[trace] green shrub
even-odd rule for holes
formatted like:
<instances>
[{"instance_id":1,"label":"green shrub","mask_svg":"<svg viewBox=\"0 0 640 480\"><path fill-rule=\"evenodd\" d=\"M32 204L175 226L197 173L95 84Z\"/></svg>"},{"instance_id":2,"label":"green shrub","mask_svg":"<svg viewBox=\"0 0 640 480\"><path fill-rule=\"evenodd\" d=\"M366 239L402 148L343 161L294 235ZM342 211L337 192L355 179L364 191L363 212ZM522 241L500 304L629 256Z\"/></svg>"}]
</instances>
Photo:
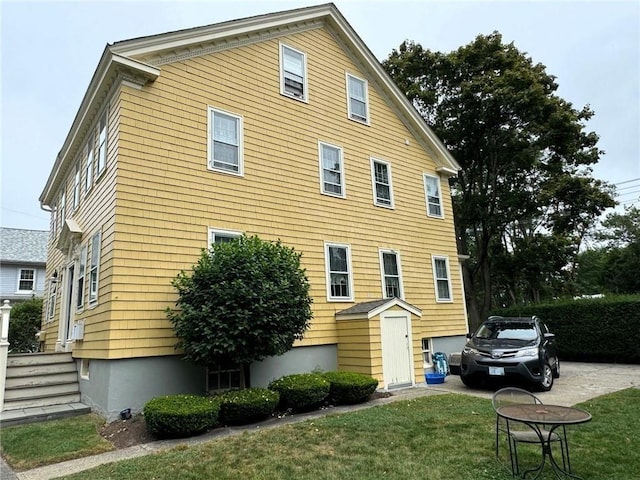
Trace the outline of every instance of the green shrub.
<instances>
[{"instance_id":1,"label":"green shrub","mask_svg":"<svg viewBox=\"0 0 640 480\"><path fill-rule=\"evenodd\" d=\"M220 420L223 424L230 425L241 425L255 422L271 416L274 412L279 402L279 394L275 391L270 390L263 388L249 388L244 390L234 391L223 394L218 397L220 404Z\"/></svg>"},{"instance_id":2,"label":"green shrub","mask_svg":"<svg viewBox=\"0 0 640 480\"><path fill-rule=\"evenodd\" d=\"M330 382L329 402L334 405L353 404L361 403L367 401L378 386L378 381L374 378L370 376L353 372L339 372L327 372L322 375Z\"/></svg>"},{"instance_id":3,"label":"green shrub","mask_svg":"<svg viewBox=\"0 0 640 480\"><path fill-rule=\"evenodd\" d=\"M219 402L217 398L183 394L153 398L144 407L144 415L148 431L158 438L177 438L186 437L201 433L216 426L218 422L219 408Z\"/></svg>"},{"instance_id":4,"label":"green shrub","mask_svg":"<svg viewBox=\"0 0 640 480\"><path fill-rule=\"evenodd\" d=\"M286 409L290 409L297 412L309 411L318 408L325 400L328 397L330 386L329 382L324 378L322 374L307 373L303 374L295 374L282 377L271 382L268 388L280 393L280 408Z\"/></svg>"},{"instance_id":5,"label":"green shrub","mask_svg":"<svg viewBox=\"0 0 640 480\"><path fill-rule=\"evenodd\" d=\"M42 317L43 300L40 298L33 298L13 305L11 310L8 334L9 348L11 353L30 353L38 351L38 343L35 335L40 329Z\"/></svg>"}]
</instances>

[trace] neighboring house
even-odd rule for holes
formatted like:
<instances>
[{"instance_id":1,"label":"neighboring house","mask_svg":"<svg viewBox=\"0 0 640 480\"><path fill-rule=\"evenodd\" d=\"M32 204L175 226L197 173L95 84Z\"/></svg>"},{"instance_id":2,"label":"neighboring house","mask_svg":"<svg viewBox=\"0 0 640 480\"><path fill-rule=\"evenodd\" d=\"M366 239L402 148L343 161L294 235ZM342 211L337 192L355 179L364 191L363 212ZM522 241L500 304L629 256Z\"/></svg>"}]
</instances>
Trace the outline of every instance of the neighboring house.
<instances>
[{"instance_id":1,"label":"neighboring house","mask_svg":"<svg viewBox=\"0 0 640 480\"><path fill-rule=\"evenodd\" d=\"M314 319L305 337L287 354L251 365L245 385L266 386L270 380L292 372L340 369L366 373L378 379L381 389L421 383L432 351L459 351L468 331L448 180L460 168L333 4L327 4L118 42L105 49L39 200L52 211L48 274L51 279L43 322L47 351L71 351L80 365L82 400L111 419L123 408L140 409L150 397L174 392L216 390L240 385L243 379L237 366L210 368L207 372L184 363L174 348L176 341L165 309L174 307L178 295L170 282L180 270L189 270L209 243L224 241L244 233L282 242L299 250L311 284Z\"/></svg>"},{"instance_id":2,"label":"neighboring house","mask_svg":"<svg viewBox=\"0 0 640 480\"><path fill-rule=\"evenodd\" d=\"M9 300L13 303L43 296L45 285L45 268L47 257L49 231L43 231L0 227L0 301Z\"/></svg>"}]
</instances>

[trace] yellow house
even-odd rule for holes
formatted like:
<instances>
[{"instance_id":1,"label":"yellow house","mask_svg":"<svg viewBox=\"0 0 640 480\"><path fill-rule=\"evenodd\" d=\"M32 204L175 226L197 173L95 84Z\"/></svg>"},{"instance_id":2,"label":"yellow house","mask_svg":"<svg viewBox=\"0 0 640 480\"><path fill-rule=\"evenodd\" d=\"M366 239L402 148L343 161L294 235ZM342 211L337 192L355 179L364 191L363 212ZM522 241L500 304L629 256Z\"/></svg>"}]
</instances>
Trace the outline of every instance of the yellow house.
<instances>
[{"instance_id":1,"label":"yellow house","mask_svg":"<svg viewBox=\"0 0 640 480\"><path fill-rule=\"evenodd\" d=\"M238 370L197 369L181 360L165 310L175 305L177 294L170 282L181 269L189 270L206 246L244 233L282 242L303 253L302 261L311 284L314 319L305 337L288 354L251 365L248 384L259 387L282 375L302 371L343 369L371 374L384 389L421 383L432 352L460 350L467 326L448 181L460 168L332 3L113 43L106 47L40 197L43 207L52 210L47 270L47 290L43 326L46 351L70 351L78 363L82 401L112 419L122 408L140 409L148 399L161 394L230 387L238 383Z\"/></svg>"}]
</instances>

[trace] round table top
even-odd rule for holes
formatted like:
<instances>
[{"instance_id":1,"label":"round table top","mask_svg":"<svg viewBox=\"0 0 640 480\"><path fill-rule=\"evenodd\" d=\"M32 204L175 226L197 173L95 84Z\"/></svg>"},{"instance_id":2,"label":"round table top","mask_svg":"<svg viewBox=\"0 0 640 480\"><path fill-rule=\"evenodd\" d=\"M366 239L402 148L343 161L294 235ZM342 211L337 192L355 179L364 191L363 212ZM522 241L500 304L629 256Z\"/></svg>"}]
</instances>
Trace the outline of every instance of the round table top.
<instances>
[{"instance_id":1,"label":"round table top","mask_svg":"<svg viewBox=\"0 0 640 480\"><path fill-rule=\"evenodd\" d=\"M541 424L575 424L588 422L592 418L590 413L573 407L568 407L556 405L532 404L509 404L497 408L498 415L511 420Z\"/></svg>"}]
</instances>

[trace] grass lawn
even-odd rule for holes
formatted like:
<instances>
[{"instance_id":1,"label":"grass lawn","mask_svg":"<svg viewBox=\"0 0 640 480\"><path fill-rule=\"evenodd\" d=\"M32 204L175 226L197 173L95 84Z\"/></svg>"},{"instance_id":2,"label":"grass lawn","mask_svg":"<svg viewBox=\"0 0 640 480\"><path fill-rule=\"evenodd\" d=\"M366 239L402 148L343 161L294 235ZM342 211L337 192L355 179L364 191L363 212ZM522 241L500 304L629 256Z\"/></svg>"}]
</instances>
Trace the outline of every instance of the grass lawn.
<instances>
[{"instance_id":1,"label":"grass lawn","mask_svg":"<svg viewBox=\"0 0 640 480\"><path fill-rule=\"evenodd\" d=\"M2 455L15 470L22 470L31 469L36 467L113 450L113 446L99 435L97 431L98 426L103 425L103 421L98 415L85 415L77 417L5 428L0 433L0 445L2 449Z\"/></svg>"},{"instance_id":2,"label":"grass lawn","mask_svg":"<svg viewBox=\"0 0 640 480\"><path fill-rule=\"evenodd\" d=\"M237 436L215 440L193 447L178 447L162 453L102 466L67 478L72 479L103 479L120 480L169 479L173 480L210 478L221 479L326 479L355 480L383 478L405 480L415 479L442 480L458 479L479 480L509 480L511 475L495 461L493 441L495 416L489 400L464 395L449 394L396 402L351 413L335 415L267 430L258 430ZM588 401L580 406L593 414L593 420L589 423L571 428L569 434L573 470L586 480L633 480L640 470L640 389L630 389ZM520 446L521 462L534 466L540 452L533 447ZM546 467L543 479L554 478L550 469Z\"/></svg>"}]
</instances>

